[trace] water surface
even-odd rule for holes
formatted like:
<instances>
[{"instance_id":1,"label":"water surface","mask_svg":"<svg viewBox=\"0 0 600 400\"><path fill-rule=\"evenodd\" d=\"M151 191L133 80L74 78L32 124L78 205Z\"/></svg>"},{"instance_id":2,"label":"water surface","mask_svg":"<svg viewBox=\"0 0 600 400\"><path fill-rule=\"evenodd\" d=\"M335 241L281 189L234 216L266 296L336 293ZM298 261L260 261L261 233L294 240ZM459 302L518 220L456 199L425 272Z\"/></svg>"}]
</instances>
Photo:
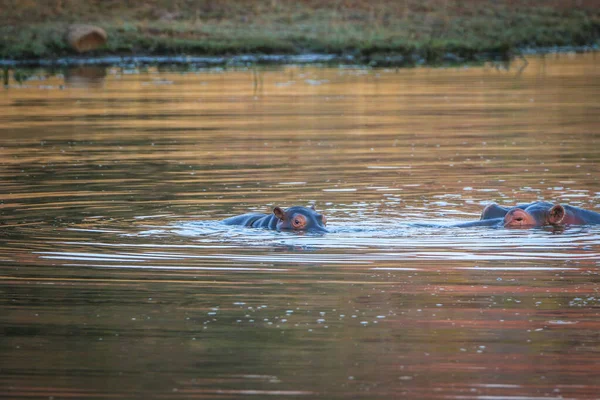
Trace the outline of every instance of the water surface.
<instances>
[{"instance_id":1,"label":"water surface","mask_svg":"<svg viewBox=\"0 0 600 400\"><path fill-rule=\"evenodd\" d=\"M600 70L595 54L535 57L522 64L459 68L378 69L295 67L175 71L146 68L78 69L59 76L40 76L2 90L0 97L0 330L0 398L165 398L310 398L529 399L598 398L600 353L600 228L507 230L484 228L417 227L416 222L447 224L476 219L489 201L505 205L540 200L566 203L600 211ZM218 220L237 214L310 203L327 216L330 233L323 235L282 233L219 225Z\"/></svg>"}]
</instances>

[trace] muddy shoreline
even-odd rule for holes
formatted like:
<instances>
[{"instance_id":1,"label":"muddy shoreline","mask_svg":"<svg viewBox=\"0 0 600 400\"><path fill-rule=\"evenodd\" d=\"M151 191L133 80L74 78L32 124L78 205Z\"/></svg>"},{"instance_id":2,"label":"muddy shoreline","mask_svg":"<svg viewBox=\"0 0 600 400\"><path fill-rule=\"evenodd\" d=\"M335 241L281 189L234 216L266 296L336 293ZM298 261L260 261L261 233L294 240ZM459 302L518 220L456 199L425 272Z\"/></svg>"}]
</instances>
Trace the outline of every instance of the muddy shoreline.
<instances>
[{"instance_id":1,"label":"muddy shoreline","mask_svg":"<svg viewBox=\"0 0 600 400\"><path fill-rule=\"evenodd\" d=\"M525 48L506 53L494 52L488 52L475 54L471 57L463 57L456 53L448 52L434 59L428 59L426 55L415 53L409 55L393 54L380 54L368 56L353 55L321 54L308 53L291 55L261 54L250 54L226 56L206 56L176 55L154 56L149 55L129 56L108 56L88 57L82 56L18 60L0 59L0 68L50 67L103 66L138 65L171 65L205 67L262 65L284 65L288 64L305 65L319 64L332 65L350 65L378 67L410 67L422 65L455 65L491 61L508 61L526 55L594 52L600 50L600 45L590 45L588 46L564 46Z\"/></svg>"}]
</instances>

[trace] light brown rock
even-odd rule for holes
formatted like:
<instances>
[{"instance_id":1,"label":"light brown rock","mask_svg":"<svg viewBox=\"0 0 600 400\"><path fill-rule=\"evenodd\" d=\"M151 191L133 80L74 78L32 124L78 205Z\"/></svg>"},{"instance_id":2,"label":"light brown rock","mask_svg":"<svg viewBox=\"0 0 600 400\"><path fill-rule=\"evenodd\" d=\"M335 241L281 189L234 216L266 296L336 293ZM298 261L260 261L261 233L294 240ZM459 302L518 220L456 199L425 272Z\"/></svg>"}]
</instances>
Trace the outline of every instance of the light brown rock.
<instances>
[{"instance_id":1,"label":"light brown rock","mask_svg":"<svg viewBox=\"0 0 600 400\"><path fill-rule=\"evenodd\" d=\"M93 25L77 24L70 25L67 31L66 39L70 46L78 52L84 52L92 50L104 45L107 40L107 33L101 28Z\"/></svg>"}]
</instances>

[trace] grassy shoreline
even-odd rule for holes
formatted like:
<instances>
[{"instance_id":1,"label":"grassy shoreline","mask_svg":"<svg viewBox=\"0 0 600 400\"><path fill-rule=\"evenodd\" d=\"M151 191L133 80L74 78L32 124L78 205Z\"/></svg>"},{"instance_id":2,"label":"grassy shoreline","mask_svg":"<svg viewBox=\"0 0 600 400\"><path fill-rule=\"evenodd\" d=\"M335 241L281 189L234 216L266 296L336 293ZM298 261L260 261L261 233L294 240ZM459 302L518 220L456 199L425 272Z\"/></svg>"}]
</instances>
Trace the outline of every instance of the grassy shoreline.
<instances>
[{"instance_id":1,"label":"grassy shoreline","mask_svg":"<svg viewBox=\"0 0 600 400\"><path fill-rule=\"evenodd\" d=\"M266 0L244 1L224 0L217 2L206 0L148 0L144 2L54 0L42 3L32 0L4 0L4 9L0 16L0 60L47 60L78 56L65 41L66 27L72 23L90 23L101 27L108 33L108 43L100 49L84 54L83 57L124 56L169 56L178 55L230 57L243 54L258 55L294 55L314 53L332 55L362 63L393 64L464 62L493 58L509 58L524 47L579 46L598 45L600 38L600 9L595 0L496 0L492 1L462 0L341 0L326 2L307 0Z\"/></svg>"}]
</instances>

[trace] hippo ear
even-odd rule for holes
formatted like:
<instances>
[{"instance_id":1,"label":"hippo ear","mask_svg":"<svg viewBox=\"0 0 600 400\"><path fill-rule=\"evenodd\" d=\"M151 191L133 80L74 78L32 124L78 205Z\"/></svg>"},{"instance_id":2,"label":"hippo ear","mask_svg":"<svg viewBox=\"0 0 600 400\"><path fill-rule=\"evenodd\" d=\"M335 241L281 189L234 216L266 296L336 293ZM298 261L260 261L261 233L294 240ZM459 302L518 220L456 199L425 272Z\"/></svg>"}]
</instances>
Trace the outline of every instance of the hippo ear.
<instances>
[{"instance_id":1,"label":"hippo ear","mask_svg":"<svg viewBox=\"0 0 600 400\"><path fill-rule=\"evenodd\" d=\"M310 205L310 207L312 210L316 210L315 205L314 203Z\"/></svg>"},{"instance_id":2,"label":"hippo ear","mask_svg":"<svg viewBox=\"0 0 600 400\"><path fill-rule=\"evenodd\" d=\"M285 220L285 212L279 207L275 207L273 210L274 215L279 219L283 221Z\"/></svg>"},{"instance_id":3,"label":"hippo ear","mask_svg":"<svg viewBox=\"0 0 600 400\"><path fill-rule=\"evenodd\" d=\"M560 224L563 220L565 216L565 210L563 206L559 204L554 206L549 210L548 215L548 222L551 224Z\"/></svg>"}]
</instances>

